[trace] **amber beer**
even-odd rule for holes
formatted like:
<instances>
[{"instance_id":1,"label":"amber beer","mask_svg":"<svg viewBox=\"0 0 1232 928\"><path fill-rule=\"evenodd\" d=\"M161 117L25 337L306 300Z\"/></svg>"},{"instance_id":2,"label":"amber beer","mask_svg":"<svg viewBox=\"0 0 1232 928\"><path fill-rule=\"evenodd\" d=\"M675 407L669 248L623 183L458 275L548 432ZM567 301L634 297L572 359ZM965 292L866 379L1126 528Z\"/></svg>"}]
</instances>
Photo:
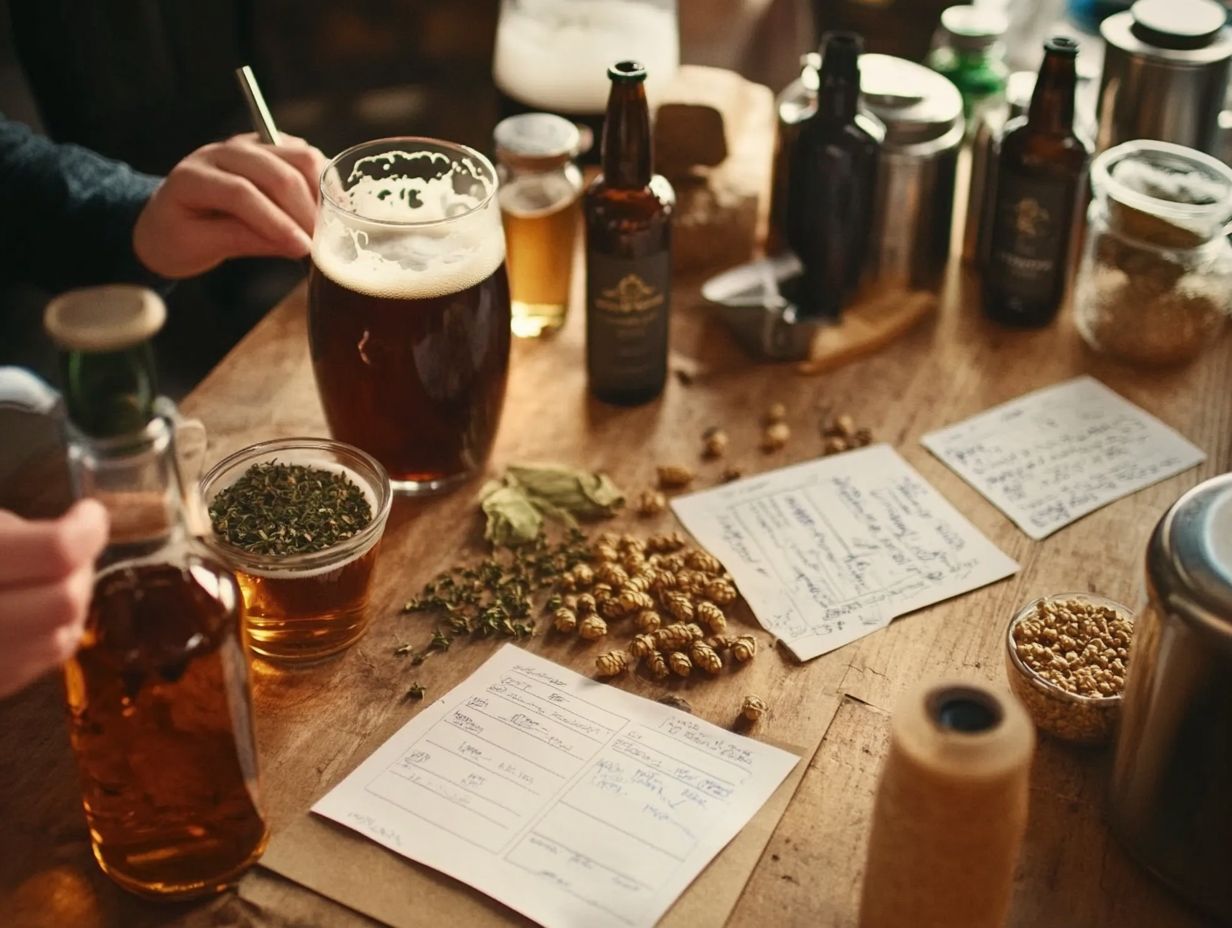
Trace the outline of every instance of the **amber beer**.
<instances>
[{"instance_id":1,"label":"amber beer","mask_svg":"<svg viewBox=\"0 0 1232 928\"><path fill-rule=\"evenodd\" d=\"M485 465L497 428L504 398L510 342L510 300L494 168L483 156L466 147L420 139L390 139L358 146L337 157L325 174L309 279L309 340L316 381L332 436L370 452L388 471L395 490L406 493L434 492L457 482Z\"/></svg>"},{"instance_id":2,"label":"amber beer","mask_svg":"<svg viewBox=\"0 0 1232 928\"><path fill-rule=\"evenodd\" d=\"M257 800L257 768L247 691L247 659L238 636L239 592L230 574L205 558L196 558L184 564L159 563L105 569L97 579L80 649L65 665L66 693L71 716L70 736L80 772L85 810L97 860L104 871L126 889L149 896L190 896L224 889L262 854L268 834Z\"/></svg>"},{"instance_id":3,"label":"amber beer","mask_svg":"<svg viewBox=\"0 0 1232 928\"><path fill-rule=\"evenodd\" d=\"M669 181L653 172L649 115L644 85L646 70L640 63L622 60L608 69L611 89L602 142L602 172L587 190L584 203L587 281L587 368L590 391L603 402L632 406L653 399L662 392L666 379L671 285L671 221L676 197Z\"/></svg>"}]
</instances>

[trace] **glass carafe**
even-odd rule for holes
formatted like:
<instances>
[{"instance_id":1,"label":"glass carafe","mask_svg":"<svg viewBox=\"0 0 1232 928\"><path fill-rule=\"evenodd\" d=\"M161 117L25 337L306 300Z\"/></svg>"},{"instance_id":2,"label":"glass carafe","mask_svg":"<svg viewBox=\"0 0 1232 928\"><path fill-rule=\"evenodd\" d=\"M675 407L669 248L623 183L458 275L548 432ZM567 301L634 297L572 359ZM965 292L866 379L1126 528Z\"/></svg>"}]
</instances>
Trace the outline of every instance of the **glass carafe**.
<instances>
[{"instance_id":1,"label":"glass carafe","mask_svg":"<svg viewBox=\"0 0 1232 928\"><path fill-rule=\"evenodd\" d=\"M636 59L648 73L647 93L651 108L679 67L679 32L676 0L501 0L492 73L500 96L501 118L529 111L549 112L572 119L583 128L582 151L591 163L598 161L598 144L609 91L607 68L619 60Z\"/></svg>"},{"instance_id":2,"label":"glass carafe","mask_svg":"<svg viewBox=\"0 0 1232 928\"><path fill-rule=\"evenodd\" d=\"M259 801L247 652L241 636L241 598L234 576L214 559L189 528L195 493L184 486L176 463L172 424L158 415L141 432L110 438L70 437L69 460L77 495L96 498L109 510L109 544L96 566L96 579L80 649L64 666L72 746L77 759L94 855L105 872L122 887L149 897L184 897L220 890L236 880L261 854L269 834Z\"/></svg>"}]
</instances>

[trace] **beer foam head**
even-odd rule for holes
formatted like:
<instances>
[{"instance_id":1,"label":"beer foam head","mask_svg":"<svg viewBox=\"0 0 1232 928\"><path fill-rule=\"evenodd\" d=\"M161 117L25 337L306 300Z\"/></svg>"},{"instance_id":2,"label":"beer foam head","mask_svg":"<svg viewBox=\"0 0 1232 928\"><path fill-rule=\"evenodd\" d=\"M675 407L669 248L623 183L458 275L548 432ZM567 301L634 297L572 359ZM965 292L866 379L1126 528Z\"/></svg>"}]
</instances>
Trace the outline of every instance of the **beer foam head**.
<instances>
[{"instance_id":1,"label":"beer foam head","mask_svg":"<svg viewBox=\"0 0 1232 928\"><path fill-rule=\"evenodd\" d=\"M490 163L475 151L441 143L425 143L421 150L361 146L337 157L322 179L322 199L313 246L313 259L320 271L348 289L383 298L422 299L458 292L491 276L504 259L504 242L495 190L495 173Z\"/></svg>"}]
</instances>

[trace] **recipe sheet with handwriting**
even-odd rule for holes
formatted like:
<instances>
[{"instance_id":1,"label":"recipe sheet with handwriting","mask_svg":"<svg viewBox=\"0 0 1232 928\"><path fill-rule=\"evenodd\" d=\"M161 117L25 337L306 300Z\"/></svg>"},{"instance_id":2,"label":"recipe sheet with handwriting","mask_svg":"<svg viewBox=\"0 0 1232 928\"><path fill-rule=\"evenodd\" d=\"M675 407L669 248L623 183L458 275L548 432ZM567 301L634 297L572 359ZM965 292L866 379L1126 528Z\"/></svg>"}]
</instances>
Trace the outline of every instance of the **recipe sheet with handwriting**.
<instances>
[{"instance_id":1,"label":"recipe sheet with handwriting","mask_svg":"<svg viewBox=\"0 0 1232 928\"><path fill-rule=\"evenodd\" d=\"M1024 395L957 424L923 436L922 444L1004 513L1029 536L1037 541L1108 503L1195 466L1205 459L1204 453L1172 429L1092 377L1084 376Z\"/></svg>"},{"instance_id":2,"label":"recipe sheet with handwriting","mask_svg":"<svg viewBox=\"0 0 1232 928\"><path fill-rule=\"evenodd\" d=\"M1018 565L990 542L888 445L876 445L785 468L673 500L672 507L686 528L727 567L760 623L802 660L819 656L887 625L893 618L999 580L1016 572Z\"/></svg>"},{"instance_id":3,"label":"recipe sheet with handwriting","mask_svg":"<svg viewBox=\"0 0 1232 928\"><path fill-rule=\"evenodd\" d=\"M585 677L507 644L468 679L422 711L313 807L313 811L351 828L398 853L463 881L545 926L653 926L709 861L739 832L798 762L796 755L732 733L690 715Z\"/></svg>"}]
</instances>

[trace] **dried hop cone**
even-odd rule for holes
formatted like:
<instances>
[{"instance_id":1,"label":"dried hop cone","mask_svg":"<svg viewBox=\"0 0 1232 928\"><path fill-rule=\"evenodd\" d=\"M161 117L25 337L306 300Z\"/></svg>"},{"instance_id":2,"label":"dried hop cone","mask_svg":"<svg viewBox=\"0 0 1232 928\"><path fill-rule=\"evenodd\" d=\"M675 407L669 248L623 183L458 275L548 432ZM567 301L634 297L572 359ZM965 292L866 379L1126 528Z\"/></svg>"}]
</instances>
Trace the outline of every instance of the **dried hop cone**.
<instances>
[{"instance_id":1,"label":"dried hop cone","mask_svg":"<svg viewBox=\"0 0 1232 928\"><path fill-rule=\"evenodd\" d=\"M630 577L623 587L623 592L630 592L647 593L651 588L651 576L647 573L638 573Z\"/></svg>"},{"instance_id":2,"label":"dried hop cone","mask_svg":"<svg viewBox=\"0 0 1232 928\"><path fill-rule=\"evenodd\" d=\"M730 649L738 640L738 636L718 634L707 638L706 641L710 646L716 650Z\"/></svg>"},{"instance_id":3,"label":"dried hop cone","mask_svg":"<svg viewBox=\"0 0 1232 928\"><path fill-rule=\"evenodd\" d=\"M727 605L732 603L737 599L738 595L734 586L726 580L715 580L706 585L704 594L707 599L719 605Z\"/></svg>"},{"instance_id":4,"label":"dried hop cone","mask_svg":"<svg viewBox=\"0 0 1232 928\"><path fill-rule=\"evenodd\" d=\"M652 650L645 657L645 664L651 675L657 679L664 679L669 675L670 671L665 657L659 650Z\"/></svg>"},{"instance_id":5,"label":"dried hop cone","mask_svg":"<svg viewBox=\"0 0 1232 928\"><path fill-rule=\"evenodd\" d=\"M696 603L695 610L695 616L698 622L706 627L711 634L721 634L727 629L727 622L726 617L721 608L707 600Z\"/></svg>"},{"instance_id":6,"label":"dried hop cone","mask_svg":"<svg viewBox=\"0 0 1232 928\"><path fill-rule=\"evenodd\" d=\"M721 428L713 427L706 430L703 434L703 455L710 459L722 457L726 451L729 441L727 433Z\"/></svg>"},{"instance_id":7,"label":"dried hop cone","mask_svg":"<svg viewBox=\"0 0 1232 928\"><path fill-rule=\"evenodd\" d=\"M595 571L587 564L582 563L577 565L573 568L572 572L576 585L581 588L588 588L595 582Z\"/></svg>"},{"instance_id":8,"label":"dried hop cone","mask_svg":"<svg viewBox=\"0 0 1232 928\"><path fill-rule=\"evenodd\" d=\"M656 642L659 648L671 650L686 646L694 637L688 624L682 623L673 623L659 629L655 634Z\"/></svg>"},{"instance_id":9,"label":"dried hop cone","mask_svg":"<svg viewBox=\"0 0 1232 928\"><path fill-rule=\"evenodd\" d=\"M635 620L636 628L643 633L652 633L658 630L662 624L662 619L658 612L652 609L640 611Z\"/></svg>"},{"instance_id":10,"label":"dried hop cone","mask_svg":"<svg viewBox=\"0 0 1232 928\"><path fill-rule=\"evenodd\" d=\"M580 617L594 614L597 610L597 606L595 598L591 593L583 593L576 597L575 607Z\"/></svg>"},{"instance_id":11,"label":"dried hop cone","mask_svg":"<svg viewBox=\"0 0 1232 928\"><path fill-rule=\"evenodd\" d=\"M649 594L626 587L620 594L617 601L623 613L628 614L653 609L655 605L655 601Z\"/></svg>"},{"instance_id":12,"label":"dried hop cone","mask_svg":"<svg viewBox=\"0 0 1232 928\"><path fill-rule=\"evenodd\" d=\"M596 572L597 579L602 583L607 584L614 588L620 588L628 581L628 574L618 563L612 562L604 562Z\"/></svg>"},{"instance_id":13,"label":"dried hop cone","mask_svg":"<svg viewBox=\"0 0 1232 928\"><path fill-rule=\"evenodd\" d=\"M679 531L653 535L648 538L646 544L646 551L654 553L668 553L676 551L685 546L686 540Z\"/></svg>"},{"instance_id":14,"label":"dried hop cone","mask_svg":"<svg viewBox=\"0 0 1232 928\"><path fill-rule=\"evenodd\" d=\"M601 543L597 543L593 549L593 561L599 564L603 564L618 561L619 555L614 545L608 545Z\"/></svg>"},{"instance_id":15,"label":"dried hop cone","mask_svg":"<svg viewBox=\"0 0 1232 928\"><path fill-rule=\"evenodd\" d=\"M675 588L677 581L676 575L670 571L660 568L654 568L650 575L650 589L657 591L669 590Z\"/></svg>"},{"instance_id":16,"label":"dried hop cone","mask_svg":"<svg viewBox=\"0 0 1232 928\"><path fill-rule=\"evenodd\" d=\"M700 550L693 550L686 557L686 562L689 567L702 572L713 574L721 574L723 570L722 564L712 555L708 552Z\"/></svg>"},{"instance_id":17,"label":"dried hop cone","mask_svg":"<svg viewBox=\"0 0 1232 928\"><path fill-rule=\"evenodd\" d=\"M677 675L683 677L687 677L691 674L693 667L692 663L688 655L679 651L673 651L668 658L668 663L671 671Z\"/></svg>"},{"instance_id":18,"label":"dried hop cone","mask_svg":"<svg viewBox=\"0 0 1232 928\"><path fill-rule=\"evenodd\" d=\"M553 613L553 624L556 630L561 632L568 633L574 631L578 624L578 618L575 612L566 606L562 606Z\"/></svg>"},{"instance_id":19,"label":"dried hop cone","mask_svg":"<svg viewBox=\"0 0 1232 928\"><path fill-rule=\"evenodd\" d=\"M613 650L600 655L596 659L596 675L601 678L612 677L626 670L629 665L629 656L625 651Z\"/></svg>"},{"instance_id":20,"label":"dried hop cone","mask_svg":"<svg viewBox=\"0 0 1232 928\"><path fill-rule=\"evenodd\" d=\"M657 469L658 482L661 488L668 489L676 489L688 486L693 480L695 476L693 469L681 464L660 465Z\"/></svg>"},{"instance_id":21,"label":"dried hop cone","mask_svg":"<svg viewBox=\"0 0 1232 928\"><path fill-rule=\"evenodd\" d=\"M616 620L624 617L628 613L621 604L618 597L610 596L597 600L597 611L599 615L605 619L612 620Z\"/></svg>"},{"instance_id":22,"label":"dried hop cone","mask_svg":"<svg viewBox=\"0 0 1232 928\"><path fill-rule=\"evenodd\" d=\"M745 663L753 659L757 652L757 643L755 638L751 635L743 635L738 637L731 643L730 648L732 656L737 662Z\"/></svg>"},{"instance_id":23,"label":"dried hop cone","mask_svg":"<svg viewBox=\"0 0 1232 928\"><path fill-rule=\"evenodd\" d=\"M596 615L591 615L582 620L578 627L578 633L584 640L597 640L605 636L608 630L606 622L600 617Z\"/></svg>"},{"instance_id":24,"label":"dried hop cone","mask_svg":"<svg viewBox=\"0 0 1232 928\"><path fill-rule=\"evenodd\" d=\"M768 706L762 698L758 696L750 694L744 698L741 709L741 715L750 722L758 721L768 710Z\"/></svg>"},{"instance_id":25,"label":"dried hop cone","mask_svg":"<svg viewBox=\"0 0 1232 928\"><path fill-rule=\"evenodd\" d=\"M676 591L667 591L662 596L663 605L672 616L681 622L691 622L694 617L694 607L692 602L686 594Z\"/></svg>"},{"instance_id":26,"label":"dried hop cone","mask_svg":"<svg viewBox=\"0 0 1232 928\"><path fill-rule=\"evenodd\" d=\"M785 446L790 438L790 427L784 422L775 422L766 427L763 432L761 444L762 450L768 453L779 450Z\"/></svg>"},{"instance_id":27,"label":"dried hop cone","mask_svg":"<svg viewBox=\"0 0 1232 928\"><path fill-rule=\"evenodd\" d=\"M629 646L629 652L635 657L644 658L657 649L657 645L653 634L647 633L642 633L634 636Z\"/></svg>"},{"instance_id":28,"label":"dried hop cone","mask_svg":"<svg viewBox=\"0 0 1232 928\"><path fill-rule=\"evenodd\" d=\"M691 643L689 651L689 656L693 664L711 675L717 674L721 671L723 666L721 658L713 648L699 640Z\"/></svg>"},{"instance_id":29,"label":"dried hop cone","mask_svg":"<svg viewBox=\"0 0 1232 928\"><path fill-rule=\"evenodd\" d=\"M667 502L663 493L655 490L644 490L637 498L635 505L635 512L642 517L650 517L659 514L666 510Z\"/></svg>"}]
</instances>

